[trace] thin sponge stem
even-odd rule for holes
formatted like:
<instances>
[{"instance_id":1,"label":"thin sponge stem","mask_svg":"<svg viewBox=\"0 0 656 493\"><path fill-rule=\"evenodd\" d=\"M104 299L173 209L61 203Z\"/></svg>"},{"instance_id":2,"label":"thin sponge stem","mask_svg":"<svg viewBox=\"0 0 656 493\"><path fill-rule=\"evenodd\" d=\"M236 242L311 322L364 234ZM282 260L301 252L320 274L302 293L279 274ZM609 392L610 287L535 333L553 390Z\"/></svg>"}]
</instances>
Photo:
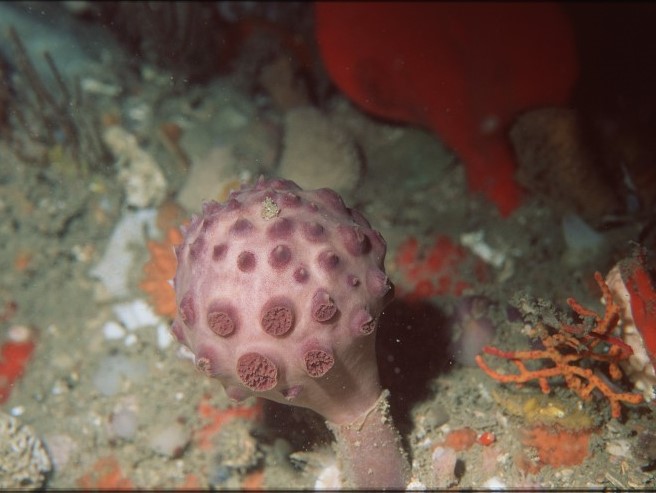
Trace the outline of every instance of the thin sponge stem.
<instances>
[{"instance_id":1,"label":"thin sponge stem","mask_svg":"<svg viewBox=\"0 0 656 493\"><path fill-rule=\"evenodd\" d=\"M409 482L410 468L407 456L402 446L400 435L393 423L389 410L389 390L384 390L372 407L351 423L339 425L328 421L327 425L336 438L335 446L340 468L343 474L343 487L360 489L395 490L404 489Z\"/></svg>"}]
</instances>

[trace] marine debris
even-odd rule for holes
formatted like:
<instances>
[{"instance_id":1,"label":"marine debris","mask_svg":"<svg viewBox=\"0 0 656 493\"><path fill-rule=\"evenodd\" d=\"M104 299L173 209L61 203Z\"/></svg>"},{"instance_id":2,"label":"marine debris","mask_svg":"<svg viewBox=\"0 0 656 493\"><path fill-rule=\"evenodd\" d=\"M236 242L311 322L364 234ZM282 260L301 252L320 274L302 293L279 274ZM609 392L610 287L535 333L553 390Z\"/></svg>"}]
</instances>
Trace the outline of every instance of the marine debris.
<instances>
[{"instance_id":1,"label":"marine debris","mask_svg":"<svg viewBox=\"0 0 656 493\"><path fill-rule=\"evenodd\" d=\"M577 323L563 323L555 330L540 321L531 330L530 336L539 338L543 349L519 351L504 351L494 346L484 346L483 353L511 361L518 369L518 373L500 373L489 366L480 354L476 356L476 362L483 371L499 382L522 384L537 380L543 393L547 394L551 390L549 379L562 378L568 388L584 400L588 400L595 389L599 391L609 400L612 417L618 419L621 414L621 403L640 404L643 400L643 395L618 391L607 382L606 376L599 373L589 364L595 362L608 364L608 376L615 381L620 380L623 375L620 363L628 359L633 353L631 347L613 335L620 319L620 308L614 300L610 290L600 273L596 272L594 277L602 292L605 305L605 312L603 317L583 306L573 298L568 298L567 303L584 321ZM553 365L533 370L527 368L526 361L549 360Z\"/></svg>"}]
</instances>

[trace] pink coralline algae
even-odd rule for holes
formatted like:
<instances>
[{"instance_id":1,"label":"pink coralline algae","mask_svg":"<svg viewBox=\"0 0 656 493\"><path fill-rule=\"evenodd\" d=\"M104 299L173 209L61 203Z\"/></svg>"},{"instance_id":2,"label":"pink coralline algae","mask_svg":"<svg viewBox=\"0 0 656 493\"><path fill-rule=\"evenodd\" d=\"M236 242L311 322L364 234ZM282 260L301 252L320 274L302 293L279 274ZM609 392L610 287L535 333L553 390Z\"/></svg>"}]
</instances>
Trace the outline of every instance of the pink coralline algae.
<instances>
[{"instance_id":1,"label":"pink coralline algae","mask_svg":"<svg viewBox=\"0 0 656 493\"><path fill-rule=\"evenodd\" d=\"M340 195L329 189L305 191L289 180L262 180L231 193L225 203L210 202L203 204L203 211L183 230L184 240L176 249L178 265L174 280L178 312L172 326L173 336L195 354L195 364L201 372L222 382L229 397L238 401L252 395L311 409L322 415L335 435L338 454L347 485L358 487L406 487L408 468L398 433L391 422L387 401L388 392L381 388L375 354L375 330L380 313L393 296L393 287L384 271L385 240L358 211L346 207Z\"/></svg>"}]
</instances>

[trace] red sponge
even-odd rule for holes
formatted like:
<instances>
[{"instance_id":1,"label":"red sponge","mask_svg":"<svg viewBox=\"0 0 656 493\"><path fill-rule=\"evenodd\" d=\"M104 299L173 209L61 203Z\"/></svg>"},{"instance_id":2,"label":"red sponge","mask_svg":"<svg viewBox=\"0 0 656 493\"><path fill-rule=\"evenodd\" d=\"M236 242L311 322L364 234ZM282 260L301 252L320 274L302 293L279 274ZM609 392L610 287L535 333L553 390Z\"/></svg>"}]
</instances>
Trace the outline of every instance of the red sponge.
<instances>
[{"instance_id":1,"label":"red sponge","mask_svg":"<svg viewBox=\"0 0 656 493\"><path fill-rule=\"evenodd\" d=\"M508 215L520 204L521 192L514 180L515 161L507 135L508 128L521 112L537 107L566 104L578 72L573 36L567 19L556 4L547 3L395 2L318 2L315 6L317 39L325 66L336 85L351 99L367 111L384 118L429 127L456 152L465 164L470 190L482 193L496 204L502 214Z\"/></svg>"}]
</instances>

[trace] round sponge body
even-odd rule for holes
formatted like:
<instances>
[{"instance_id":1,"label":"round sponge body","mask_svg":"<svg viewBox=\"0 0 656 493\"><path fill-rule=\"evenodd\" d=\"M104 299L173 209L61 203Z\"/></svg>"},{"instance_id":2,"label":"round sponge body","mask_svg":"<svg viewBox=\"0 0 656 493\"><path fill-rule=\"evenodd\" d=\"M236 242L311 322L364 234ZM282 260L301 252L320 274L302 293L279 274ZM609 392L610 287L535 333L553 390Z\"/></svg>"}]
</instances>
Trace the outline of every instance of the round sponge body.
<instances>
[{"instance_id":1,"label":"round sponge body","mask_svg":"<svg viewBox=\"0 0 656 493\"><path fill-rule=\"evenodd\" d=\"M381 391L375 357L374 334L380 313L393 295L393 287L384 271L385 241L358 211L348 208L337 193L327 188L307 192L289 180L261 178L256 184L231 193L225 203L209 202L203 204L202 214L194 217L183 231L184 241L175 249L178 264L174 281L178 314L172 326L172 335L194 353L196 366L203 374L220 379L231 398L239 400L253 394L274 400L313 409L334 423L346 422L375 401Z\"/></svg>"}]
</instances>

